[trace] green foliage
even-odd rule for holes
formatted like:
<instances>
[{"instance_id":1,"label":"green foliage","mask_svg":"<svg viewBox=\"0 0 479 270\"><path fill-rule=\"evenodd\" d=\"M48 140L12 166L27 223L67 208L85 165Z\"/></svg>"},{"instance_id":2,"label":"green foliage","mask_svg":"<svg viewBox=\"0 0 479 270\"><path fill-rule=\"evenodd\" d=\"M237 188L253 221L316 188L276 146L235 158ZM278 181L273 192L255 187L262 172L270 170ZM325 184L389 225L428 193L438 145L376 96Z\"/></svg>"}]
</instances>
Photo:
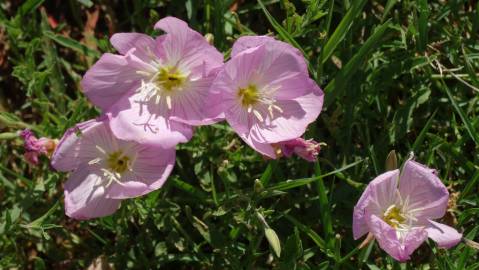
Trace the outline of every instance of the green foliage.
<instances>
[{"instance_id":1,"label":"green foliage","mask_svg":"<svg viewBox=\"0 0 479 270\"><path fill-rule=\"evenodd\" d=\"M386 169L385 159L394 148L399 166L413 150L418 161L437 169L452 195L446 222L453 224L470 239L477 241L479 210L479 79L479 6L472 1L390 0L386 1L314 0L272 0L242 1L225 0L183 1L153 0L129 1L84 0L50 1L2 1L0 8L0 268L77 269L86 268L95 260L119 269L473 269L479 268L477 251L462 243L450 250L438 249L432 241L420 248L409 263L396 263L373 243L359 250L351 232L352 210L367 183ZM107 38L116 32L143 32L156 35L152 27L156 20L167 15L173 15L188 21L191 27L203 33L213 33L215 46L228 56L231 45L241 34L269 34L298 48L307 59L311 75L326 92L325 106L318 120L309 127L306 137L325 142L318 163L309 163L296 158L267 161L247 147L225 123L198 128L193 140L178 147L176 168L164 187L143 197L124 201L119 211L110 217L87 221L75 221L64 216L62 189L67 174L52 172L45 157L37 168L24 163L22 143L15 132L29 127L40 136L58 138L75 123L95 117L100 113L82 95L79 83L82 75L102 53L112 51Z\"/></svg>"}]
</instances>

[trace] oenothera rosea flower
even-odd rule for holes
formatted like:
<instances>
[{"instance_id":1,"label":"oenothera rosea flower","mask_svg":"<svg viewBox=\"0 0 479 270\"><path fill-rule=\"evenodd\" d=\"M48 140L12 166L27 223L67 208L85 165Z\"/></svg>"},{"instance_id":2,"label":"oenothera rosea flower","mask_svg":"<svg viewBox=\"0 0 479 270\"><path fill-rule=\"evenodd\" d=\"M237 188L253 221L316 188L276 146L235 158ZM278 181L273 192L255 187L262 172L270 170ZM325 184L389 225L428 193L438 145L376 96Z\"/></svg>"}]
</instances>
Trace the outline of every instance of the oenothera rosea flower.
<instances>
[{"instance_id":1,"label":"oenothera rosea flower","mask_svg":"<svg viewBox=\"0 0 479 270\"><path fill-rule=\"evenodd\" d=\"M311 139L306 140L302 138L297 138L295 139L286 141L278 143L278 147L279 146L283 155L287 157L291 157L294 154L308 161L313 162L317 160L317 157L321 149L321 145L313 140Z\"/></svg>"},{"instance_id":2,"label":"oenothera rosea flower","mask_svg":"<svg viewBox=\"0 0 479 270\"><path fill-rule=\"evenodd\" d=\"M54 151L57 141L57 140L50 139L45 137L36 138L32 131L28 129L20 131L20 135L24 141L24 148L25 150L24 157L27 162L33 165L38 165L39 161L39 156L44 155L49 156Z\"/></svg>"},{"instance_id":3,"label":"oenothera rosea flower","mask_svg":"<svg viewBox=\"0 0 479 270\"><path fill-rule=\"evenodd\" d=\"M462 237L455 229L444 224L439 223L433 220L443 217L447 209L449 194L446 187L436 175L434 170L412 160L407 160L401 172L397 169L383 173L370 182L354 208L353 221L353 235L356 240L367 233L371 233L378 242L380 247L397 260L402 261L408 260L413 252L429 237L437 243L439 247L449 248L459 243Z\"/></svg>"},{"instance_id":4,"label":"oenothera rosea flower","mask_svg":"<svg viewBox=\"0 0 479 270\"><path fill-rule=\"evenodd\" d=\"M52 165L57 171L71 172L69 179L64 185L65 201L65 210L67 215L76 219L87 219L109 215L117 210L122 199L140 196L157 189L163 185L173 168L175 160L175 148L164 148L158 145L141 144L135 141L118 140L111 131L106 116L101 118L80 123L66 132L56 148L52 158Z\"/></svg>"},{"instance_id":5,"label":"oenothera rosea flower","mask_svg":"<svg viewBox=\"0 0 479 270\"><path fill-rule=\"evenodd\" d=\"M189 28L185 22L173 17L166 17L155 24L154 29L162 30L166 33L155 38L139 33L118 33L112 36L110 40L113 46L121 55L106 53L86 73L81 83L83 91L93 103L102 109L104 113L112 114L111 127L117 137L127 140L135 140L142 143L150 143L161 144L168 147L189 140L193 134L190 125L199 125L211 123L208 108L205 104L211 84L218 70L223 64L223 55L210 45L204 37L197 32Z\"/></svg>"},{"instance_id":6,"label":"oenothera rosea flower","mask_svg":"<svg viewBox=\"0 0 479 270\"><path fill-rule=\"evenodd\" d=\"M294 139L300 137L305 131L309 123L313 122L320 113L323 102L323 92L309 76L305 59L298 50L286 43L264 36L246 36L238 39L233 45L231 58L219 72L211 88L211 96L208 107L218 115L223 114L227 121L243 140L257 151L272 158L276 158L275 148L271 144Z\"/></svg>"}]
</instances>

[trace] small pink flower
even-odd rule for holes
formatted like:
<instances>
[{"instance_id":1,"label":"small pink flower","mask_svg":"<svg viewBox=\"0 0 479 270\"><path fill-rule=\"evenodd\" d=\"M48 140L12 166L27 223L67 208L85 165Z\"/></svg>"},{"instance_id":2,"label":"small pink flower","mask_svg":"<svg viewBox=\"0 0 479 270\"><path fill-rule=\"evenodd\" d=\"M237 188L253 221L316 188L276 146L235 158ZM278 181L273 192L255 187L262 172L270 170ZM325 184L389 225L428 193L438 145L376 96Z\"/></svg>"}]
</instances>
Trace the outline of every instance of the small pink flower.
<instances>
[{"instance_id":1,"label":"small pink flower","mask_svg":"<svg viewBox=\"0 0 479 270\"><path fill-rule=\"evenodd\" d=\"M111 132L108 121L105 116L97 120L92 120L78 124L65 133L52 157L52 166L59 171L71 172L69 179L65 184L65 207L66 215L76 219L87 219L109 215L116 211L119 207L122 199L140 196L157 189L162 186L173 169L175 161L175 149L162 147L157 145L140 144L136 142L117 139Z\"/></svg>"},{"instance_id":2,"label":"small pink flower","mask_svg":"<svg viewBox=\"0 0 479 270\"><path fill-rule=\"evenodd\" d=\"M323 93L314 81L309 78L306 62L298 50L287 44L265 36L246 36L237 40L233 46L232 57L224 66L218 74L211 88L211 97L207 106L214 115L224 115L227 121L243 140L257 151L271 158L276 158L275 150L272 144L295 139L301 136L305 131L309 123L314 122L321 110L323 102Z\"/></svg>"},{"instance_id":3,"label":"small pink flower","mask_svg":"<svg viewBox=\"0 0 479 270\"><path fill-rule=\"evenodd\" d=\"M452 227L433 221L444 216L447 209L449 194L445 186L435 174L433 170L412 160L407 160L400 174L398 169L381 174L375 178L366 188L354 209L353 220L353 236L357 239L370 232L378 242L380 247L397 260L404 261L410 259L410 255L429 237L437 243L439 247L446 248L453 247L461 241L462 235Z\"/></svg>"},{"instance_id":4,"label":"small pink flower","mask_svg":"<svg viewBox=\"0 0 479 270\"><path fill-rule=\"evenodd\" d=\"M27 162L33 165L38 165L39 161L39 156L44 155L49 156L54 150L56 146L56 141L48 138L42 137L37 139L31 130L25 129L20 132L20 136L23 138L25 151L24 157Z\"/></svg>"},{"instance_id":5,"label":"small pink flower","mask_svg":"<svg viewBox=\"0 0 479 270\"><path fill-rule=\"evenodd\" d=\"M90 100L105 112L112 115L111 128L117 137L127 140L135 140L141 143L154 143L169 147L181 142L187 142L192 137L192 129L190 125L200 125L212 123L215 119L210 119L209 109L205 104L211 84L218 70L223 64L223 55L210 45L204 37L197 32L189 28L185 22L173 17L167 17L155 23L155 28L166 32L155 39L149 36L138 33L118 33L112 36L110 40L113 45L121 55L105 53L85 75L81 83L84 92Z\"/></svg>"},{"instance_id":6,"label":"small pink flower","mask_svg":"<svg viewBox=\"0 0 479 270\"><path fill-rule=\"evenodd\" d=\"M305 140L302 138L297 138L295 139L286 141L278 143L278 144L281 149L282 154L287 157L292 157L293 153L306 160L312 162L316 161L319 153L321 149L320 143L318 143L311 139Z\"/></svg>"}]
</instances>

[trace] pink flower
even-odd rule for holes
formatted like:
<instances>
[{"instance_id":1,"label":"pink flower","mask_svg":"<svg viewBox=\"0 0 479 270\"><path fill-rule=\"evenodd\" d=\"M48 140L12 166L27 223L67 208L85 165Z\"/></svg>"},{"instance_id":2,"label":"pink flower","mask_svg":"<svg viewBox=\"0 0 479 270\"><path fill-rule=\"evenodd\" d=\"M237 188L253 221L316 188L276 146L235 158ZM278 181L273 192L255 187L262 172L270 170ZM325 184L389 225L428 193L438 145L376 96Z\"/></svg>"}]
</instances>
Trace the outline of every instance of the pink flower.
<instances>
[{"instance_id":1,"label":"pink flower","mask_svg":"<svg viewBox=\"0 0 479 270\"><path fill-rule=\"evenodd\" d=\"M207 107L211 108L212 115L222 116L223 112L227 121L243 140L257 151L271 158L276 158L275 150L272 144L295 139L301 136L305 131L309 123L314 122L321 110L323 102L323 93L313 80L309 78L306 63L298 50L287 44L265 36L246 36L237 40L233 46L232 57L224 66L218 74L211 88L211 96Z\"/></svg>"},{"instance_id":2,"label":"pink flower","mask_svg":"<svg viewBox=\"0 0 479 270\"><path fill-rule=\"evenodd\" d=\"M86 219L110 215L118 209L122 199L140 196L157 189L162 186L173 169L175 160L175 149L162 147L157 145L140 144L136 142L117 139L111 132L106 117L99 119L80 123L66 132L60 142L52 158L52 166L59 171L71 172L69 179L65 184L65 210L67 215L76 219Z\"/></svg>"},{"instance_id":3,"label":"pink flower","mask_svg":"<svg viewBox=\"0 0 479 270\"><path fill-rule=\"evenodd\" d=\"M161 29L166 33L154 39L149 36L138 33L118 33L112 36L110 40L113 45L121 55L105 53L85 75L81 83L84 92L91 101L105 112L112 115L111 128L117 137L127 140L135 140L141 143L148 143L161 144L166 147L188 141L192 135L192 129L189 125L197 125L208 124L213 122L209 115L209 109L205 104L211 84L217 71L223 64L223 55L208 43L206 39L197 32L189 28L185 22L173 17L167 17L155 23L155 29Z\"/></svg>"},{"instance_id":4,"label":"pink flower","mask_svg":"<svg viewBox=\"0 0 479 270\"><path fill-rule=\"evenodd\" d=\"M458 233L455 229L443 224L433 221L443 217L447 209L449 194L445 186L435 174L434 170L409 159L405 164L400 174L399 170L389 171L378 176L368 185L354 209L353 220L353 235L356 240L365 234L370 232L378 242L380 247L397 260L402 261L408 260L410 256L428 237L437 242L439 247L448 248L452 247L459 243L462 238L462 234Z\"/></svg>"},{"instance_id":5,"label":"pink flower","mask_svg":"<svg viewBox=\"0 0 479 270\"><path fill-rule=\"evenodd\" d=\"M293 153L306 160L312 162L316 161L321 148L320 144L311 139L305 140L302 138L298 138L286 141L278 143L284 156L291 157Z\"/></svg>"},{"instance_id":6,"label":"pink flower","mask_svg":"<svg viewBox=\"0 0 479 270\"><path fill-rule=\"evenodd\" d=\"M39 156L44 155L49 156L54 150L56 146L56 141L48 138L42 137L37 139L31 130L25 129L20 132L20 136L23 138L25 151L24 157L27 162L33 165L38 165L39 161Z\"/></svg>"}]
</instances>

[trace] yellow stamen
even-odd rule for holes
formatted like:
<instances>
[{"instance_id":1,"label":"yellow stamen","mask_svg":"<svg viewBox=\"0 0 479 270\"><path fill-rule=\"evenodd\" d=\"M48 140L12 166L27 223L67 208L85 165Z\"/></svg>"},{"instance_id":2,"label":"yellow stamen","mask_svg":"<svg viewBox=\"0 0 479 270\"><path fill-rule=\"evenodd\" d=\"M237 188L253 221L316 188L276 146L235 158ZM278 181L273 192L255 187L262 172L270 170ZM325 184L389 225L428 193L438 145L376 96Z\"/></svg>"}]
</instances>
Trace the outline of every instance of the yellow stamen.
<instances>
[{"instance_id":1,"label":"yellow stamen","mask_svg":"<svg viewBox=\"0 0 479 270\"><path fill-rule=\"evenodd\" d=\"M157 83L163 90L170 91L174 90L178 88L183 84L187 77L182 74L182 73L178 71L176 67L162 67L159 72L157 76Z\"/></svg>"},{"instance_id":2,"label":"yellow stamen","mask_svg":"<svg viewBox=\"0 0 479 270\"><path fill-rule=\"evenodd\" d=\"M258 100L259 99L259 95L257 87L254 85L249 85L245 88L239 88L238 92L238 96L241 100L241 102L244 107L248 107L255 104Z\"/></svg>"},{"instance_id":3,"label":"yellow stamen","mask_svg":"<svg viewBox=\"0 0 479 270\"><path fill-rule=\"evenodd\" d=\"M109 155L107 159L107 164L110 169L114 172L120 174L124 172L128 169L130 160L128 156L124 156L122 152L118 151L110 154Z\"/></svg>"},{"instance_id":4,"label":"yellow stamen","mask_svg":"<svg viewBox=\"0 0 479 270\"><path fill-rule=\"evenodd\" d=\"M383 216L383 220L393 228L397 228L406 221L406 219L401 211L402 210L395 205L391 205L385 212Z\"/></svg>"}]
</instances>

